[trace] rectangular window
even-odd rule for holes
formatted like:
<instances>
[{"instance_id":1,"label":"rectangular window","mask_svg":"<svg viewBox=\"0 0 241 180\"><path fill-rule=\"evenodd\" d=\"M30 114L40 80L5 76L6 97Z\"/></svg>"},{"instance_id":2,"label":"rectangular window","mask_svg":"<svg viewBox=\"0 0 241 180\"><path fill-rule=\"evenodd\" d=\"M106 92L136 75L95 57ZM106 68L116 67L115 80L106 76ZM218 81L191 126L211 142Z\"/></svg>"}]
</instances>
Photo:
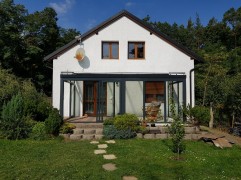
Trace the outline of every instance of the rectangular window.
<instances>
[{"instance_id":1,"label":"rectangular window","mask_svg":"<svg viewBox=\"0 0 241 180\"><path fill-rule=\"evenodd\" d=\"M145 42L128 42L128 59L144 59L145 57Z\"/></svg>"},{"instance_id":2,"label":"rectangular window","mask_svg":"<svg viewBox=\"0 0 241 180\"><path fill-rule=\"evenodd\" d=\"M102 42L102 59L119 59L119 42Z\"/></svg>"}]
</instances>

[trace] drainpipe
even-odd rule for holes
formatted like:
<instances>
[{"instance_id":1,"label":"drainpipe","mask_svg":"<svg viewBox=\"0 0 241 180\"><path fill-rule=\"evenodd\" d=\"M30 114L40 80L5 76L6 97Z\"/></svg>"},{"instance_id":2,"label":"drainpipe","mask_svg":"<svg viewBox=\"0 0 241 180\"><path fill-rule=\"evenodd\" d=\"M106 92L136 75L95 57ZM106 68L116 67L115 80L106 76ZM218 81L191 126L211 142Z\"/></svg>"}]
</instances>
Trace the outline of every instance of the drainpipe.
<instances>
[{"instance_id":1,"label":"drainpipe","mask_svg":"<svg viewBox=\"0 0 241 180\"><path fill-rule=\"evenodd\" d=\"M194 72L195 68L194 68L190 70L189 74L190 78L189 76L190 80L190 106L192 109L192 73Z\"/></svg>"}]
</instances>

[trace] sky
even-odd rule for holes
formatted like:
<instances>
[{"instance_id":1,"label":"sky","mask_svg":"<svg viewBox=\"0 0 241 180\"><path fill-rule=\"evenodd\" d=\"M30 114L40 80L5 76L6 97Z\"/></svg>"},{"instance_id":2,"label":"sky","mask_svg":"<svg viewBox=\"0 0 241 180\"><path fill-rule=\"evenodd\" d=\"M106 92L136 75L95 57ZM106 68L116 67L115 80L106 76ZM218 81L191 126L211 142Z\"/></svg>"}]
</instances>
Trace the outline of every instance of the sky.
<instances>
[{"instance_id":1,"label":"sky","mask_svg":"<svg viewBox=\"0 0 241 180\"><path fill-rule=\"evenodd\" d=\"M236 9L241 7L241 0L15 0L14 3L17 4L23 4L30 14L36 11L42 11L45 7L50 7L54 8L58 15L58 25L64 28L73 28L79 30L82 34L101 23L110 17L116 14L122 10L126 10L130 12L139 18L142 19L149 15L152 21L167 22L171 24L176 23L180 25L182 24L186 26L187 22L190 18L195 21L197 13L199 15L202 24L206 25L211 18L214 17L220 21L221 21L224 13L228 10L233 7Z\"/></svg>"}]
</instances>

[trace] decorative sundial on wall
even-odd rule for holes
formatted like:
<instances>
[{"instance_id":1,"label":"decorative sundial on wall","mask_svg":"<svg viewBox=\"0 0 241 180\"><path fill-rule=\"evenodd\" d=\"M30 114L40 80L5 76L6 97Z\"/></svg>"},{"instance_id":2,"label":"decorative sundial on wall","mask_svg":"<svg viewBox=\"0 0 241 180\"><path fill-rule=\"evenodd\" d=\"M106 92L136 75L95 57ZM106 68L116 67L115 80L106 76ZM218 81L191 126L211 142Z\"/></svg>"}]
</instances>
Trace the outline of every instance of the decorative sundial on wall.
<instances>
[{"instance_id":1,"label":"decorative sundial on wall","mask_svg":"<svg viewBox=\"0 0 241 180\"><path fill-rule=\"evenodd\" d=\"M84 59L85 55L85 50L82 48L78 48L76 52L75 57L78 61L82 61Z\"/></svg>"}]
</instances>

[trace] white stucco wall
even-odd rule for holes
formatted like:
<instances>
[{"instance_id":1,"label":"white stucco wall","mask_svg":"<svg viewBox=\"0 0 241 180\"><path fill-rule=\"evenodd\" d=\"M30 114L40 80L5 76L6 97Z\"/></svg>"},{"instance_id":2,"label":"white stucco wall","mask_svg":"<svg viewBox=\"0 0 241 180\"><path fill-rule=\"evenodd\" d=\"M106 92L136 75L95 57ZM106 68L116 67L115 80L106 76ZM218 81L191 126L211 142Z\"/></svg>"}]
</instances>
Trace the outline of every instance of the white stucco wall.
<instances>
[{"instance_id":1,"label":"white stucco wall","mask_svg":"<svg viewBox=\"0 0 241 180\"><path fill-rule=\"evenodd\" d=\"M122 18L113 23L100 31L84 41L83 46L87 55L83 61L79 62L74 58L76 50L81 46L77 45L60 56L53 62L53 106L59 109L60 89L60 76L61 72L90 73L158 73L181 72L185 73L186 77L187 77L186 82L187 104L190 103L189 90L190 90L189 81L189 72L194 66L194 61L188 56L171 45L148 31L135 23L126 17L122 17ZM102 41L119 41L119 60L113 60L101 59L101 45ZM145 42L145 60L128 60L128 41L138 41ZM69 97L69 89L66 84L65 86L64 115L68 115L69 107L68 99ZM193 89L193 95L194 93L194 87Z\"/></svg>"}]
</instances>

